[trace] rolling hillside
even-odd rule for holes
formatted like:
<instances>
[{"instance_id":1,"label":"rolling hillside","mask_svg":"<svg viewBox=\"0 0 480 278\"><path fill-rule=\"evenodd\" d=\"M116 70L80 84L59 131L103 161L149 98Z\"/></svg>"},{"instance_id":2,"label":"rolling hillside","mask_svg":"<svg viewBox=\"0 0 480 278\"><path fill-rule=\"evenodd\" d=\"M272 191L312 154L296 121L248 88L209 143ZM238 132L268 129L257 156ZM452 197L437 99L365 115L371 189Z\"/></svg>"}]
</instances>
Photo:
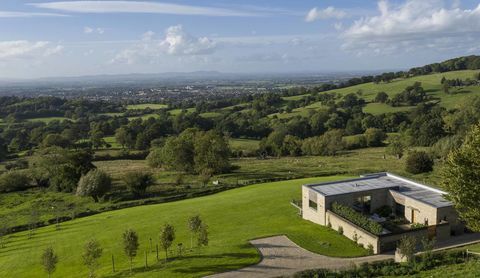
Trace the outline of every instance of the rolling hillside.
<instances>
[{"instance_id":1,"label":"rolling hillside","mask_svg":"<svg viewBox=\"0 0 480 278\"><path fill-rule=\"evenodd\" d=\"M102 277L130 277L129 273L128 260L123 253L121 235L126 228L133 228L139 233L140 247L134 262L134 277L197 277L238 268L258 262L260 258L256 250L247 243L250 239L280 234L285 234L296 243L312 251L330 256L349 257L366 255L367 251L336 232L327 228L304 220L297 215L298 211L288 203L302 194L300 184L344 178L338 176L322 177L254 185L232 190L209 196L164 204L143 206L108 212L67 222L57 231L53 225L38 229L32 238L28 239L28 232L13 234L8 237L5 247L0 250L0 277L45 277L40 264L40 253L48 246L52 246L58 254L59 262L53 277L85 277L88 269L80 263L84 243L94 236L104 248L98 273ZM187 229L187 218L198 212L209 227L209 246L186 252L181 258L177 258L167 263L163 263L164 252L160 252L160 263L155 260L155 245L158 241L160 230L165 223L173 224L176 229L176 239L171 248L176 255L177 244L182 243L186 248L190 248L190 234ZM116 274L111 271L111 255L115 255ZM144 269L145 251L148 255L149 267ZM153 246L149 245L152 238Z\"/></svg>"},{"instance_id":2,"label":"rolling hillside","mask_svg":"<svg viewBox=\"0 0 480 278\"><path fill-rule=\"evenodd\" d=\"M454 79L458 78L464 80L468 78L473 78L474 74L479 70L465 70L461 71L455 71L418 76L404 79L398 79L388 83L382 83L376 84L372 82L328 91L321 93L336 93L344 95L361 91L361 97L365 99L368 103L365 107L363 111L374 114L378 114L392 112L405 111L413 107L392 107L386 104L375 103L371 103L378 92L385 92L391 97L403 91L408 86L412 85L416 82L421 82L428 95L432 96L436 100L440 101L440 105L447 108L453 108L459 103L471 97L480 95L480 86L460 87L451 89L451 94L448 95L442 92L440 80L444 77L450 79ZM307 106L295 109L290 113L283 113L278 115L279 118L287 118L298 115L308 115L308 110L314 110L322 108L321 103L317 102ZM304 95L283 98L286 101L299 100L308 95Z\"/></svg>"}]
</instances>

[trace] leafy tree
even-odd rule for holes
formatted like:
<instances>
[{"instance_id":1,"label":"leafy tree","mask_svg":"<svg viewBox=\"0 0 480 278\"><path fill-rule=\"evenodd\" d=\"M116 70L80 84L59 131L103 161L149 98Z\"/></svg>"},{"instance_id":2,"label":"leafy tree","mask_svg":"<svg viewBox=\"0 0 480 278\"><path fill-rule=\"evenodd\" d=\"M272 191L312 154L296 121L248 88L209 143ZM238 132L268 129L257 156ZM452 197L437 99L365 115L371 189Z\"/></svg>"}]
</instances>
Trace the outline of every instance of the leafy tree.
<instances>
[{"instance_id":1,"label":"leafy tree","mask_svg":"<svg viewBox=\"0 0 480 278\"><path fill-rule=\"evenodd\" d=\"M214 174L227 172L231 167L229 162L230 150L228 143L223 136L219 135L216 131L211 130L204 133L197 133L194 145L194 155L195 169L197 173L201 173L207 170Z\"/></svg>"},{"instance_id":2,"label":"leafy tree","mask_svg":"<svg viewBox=\"0 0 480 278\"><path fill-rule=\"evenodd\" d=\"M450 94L450 85L446 82L445 81L442 85L442 89L445 94Z\"/></svg>"},{"instance_id":3,"label":"leafy tree","mask_svg":"<svg viewBox=\"0 0 480 278\"><path fill-rule=\"evenodd\" d=\"M200 216L198 215L197 215L190 217L188 220L188 227L191 233L191 248L193 248L193 237L199 232L200 228L202 225L202 220Z\"/></svg>"},{"instance_id":4,"label":"leafy tree","mask_svg":"<svg viewBox=\"0 0 480 278\"><path fill-rule=\"evenodd\" d=\"M133 140L133 136L129 133L127 129L123 127L121 127L115 131L115 136L116 142L117 142L121 145L124 150L127 145L129 147L133 145L134 141Z\"/></svg>"},{"instance_id":5,"label":"leafy tree","mask_svg":"<svg viewBox=\"0 0 480 278\"><path fill-rule=\"evenodd\" d=\"M51 277L51 274L56 270L56 266L58 262L58 258L54 251L52 247L47 247L43 252L41 258L41 262L43 267L45 271L48 275L48 277Z\"/></svg>"},{"instance_id":6,"label":"leafy tree","mask_svg":"<svg viewBox=\"0 0 480 278\"><path fill-rule=\"evenodd\" d=\"M123 239L124 251L127 257L129 258L130 262L130 271L132 271L133 262L133 258L136 257L139 246L138 237L137 233L133 230L131 229L127 229L123 234Z\"/></svg>"},{"instance_id":7,"label":"leafy tree","mask_svg":"<svg viewBox=\"0 0 480 278\"><path fill-rule=\"evenodd\" d=\"M416 243L416 238L412 236L402 236L402 237L399 242L397 248L402 257L406 257L406 258L408 262L412 262L413 261L417 242Z\"/></svg>"},{"instance_id":8,"label":"leafy tree","mask_svg":"<svg viewBox=\"0 0 480 278\"><path fill-rule=\"evenodd\" d=\"M415 174L423 173L425 172L429 172L433 170L434 161L433 160L426 152L422 151L413 151L408 154L405 164L405 170L410 173Z\"/></svg>"},{"instance_id":9,"label":"leafy tree","mask_svg":"<svg viewBox=\"0 0 480 278\"><path fill-rule=\"evenodd\" d=\"M47 134L49 135L45 136L42 142L42 147L49 147L56 146L64 148L70 147L72 142L65 137L59 134Z\"/></svg>"},{"instance_id":10,"label":"leafy tree","mask_svg":"<svg viewBox=\"0 0 480 278\"><path fill-rule=\"evenodd\" d=\"M103 251L103 250L100 245L100 244L96 239L92 238L86 242L84 246L84 250L82 256L83 263L89 270L89 277L91 278L95 277L95 272L97 268L98 270L99 265L98 261L102 255Z\"/></svg>"},{"instance_id":11,"label":"leafy tree","mask_svg":"<svg viewBox=\"0 0 480 278\"><path fill-rule=\"evenodd\" d=\"M163 164L163 149L161 148L154 148L154 149L150 151L146 159L149 166L153 168L158 168L162 166Z\"/></svg>"},{"instance_id":12,"label":"leafy tree","mask_svg":"<svg viewBox=\"0 0 480 278\"><path fill-rule=\"evenodd\" d=\"M302 143L301 139L295 136L290 135L286 135L284 139L282 149L282 153L285 154L293 156L297 156L301 155L301 149Z\"/></svg>"},{"instance_id":13,"label":"leafy tree","mask_svg":"<svg viewBox=\"0 0 480 278\"><path fill-rule=\"evenodd\" d=\"M150 143L148 137L144 134L146 133L141 132L137 135L135 143L135 148L138 150L145 150L149 148Z\"/></svg>"},{"instance_id":14,"label":"leafy tree","mask_svg":"<svg viewBox=\"0 0 480 278\"><path fill-rule=\"evenodd\" d=\"M208 234L208 226L204 224L201 224L201 225L198 232L197 241L197 246L199 247L204 246L208 246L209 241Z\"/></svg>"},{"instance_id":15,"label":"leafy tree","mask_svg":"<svg viewBox=\"0 0 480 278\"><path fill-rule=\"evenodd\" d=\"M88 172L86 175L82 176L78 184L76 195L84 197L89 196L93 198L95 202L98 202L99 198L103 197L110 189L112 184L111 181L111 177L106 173L100 170L95 169Z\"/></svg>"},{"instance_id":16,"label":"leafy tree","mask_svg":"<svg viewBox=\"0 0 480 278\"><path fill-rule=\"evenodd\" d=\"M378 92L376 96L375 95L375 99L374 101L378 103L386 103L389 97L385 92Z\"/></svg>"},{"instance_id":17,"label":"leafy tree","mask_svg":"<svg viewBox=\"0 0 480 278\"><path fill-rule=\"evenodd\" d=\"M430 265L432 264L433 254L433 250L435 246L436 242L436 239L434 238L430 239L427 237L425 237L421 239L422 251L423 251L422 256L422 262L425 264Z\"/></svg>"},{"instance_id":18,"label":"leafy tree","mask_svg":"<svg viewBox=\"0 0 480 278\"><path fill-rule=\"evenodd\" d=\"M161 160L165 166L173 170L188 172L193 172L195 164L194 161L194 142L196 137L197 129L187 129L181 133L178 137L171 137L167 139L165 145L162 149L161 154Z\"/></svg>"},{"instance_id":19,"label":"leafy tree","mask_svg":"<svg viewBox=\"0 0 480 278\"><path fill-rule=\"evenodd\" d=\"M143 195L148 187L154 184L154 179L151 173L141 172L129 172L124 175L122 179L126 186L134 195L139 196Z\"/></svg>"},{"instance_id":20,"label":"leafy tree","mask_svg":"<svg viewBox=\"0 0 480 278\"><path fill-rule=\"evenodd\" d=\"M287 130L283 127L278 127L268 135L268 137L262 140L260 144L260 149L266 152L267 154L277 156L281 156L282 154L282 149L284 140L287 134Z\"/></svg>"},{"instance_id":21,"label":"leafy tree","mask_svg":"<svg viewBox=\"0 0 480 278\"><path fill-rule=\"evenodd\" d=\"M365 132L364 134L366 138L367 145L370 147L376 147L381 146L383 145L383 141L386 139L386 135L381 129L373 128L368 128Z\"/></svg>"},{"instance_id":22,"label":"leafy tree","mask_svg":"<svg viewBox=\"0 0 480 278\"><path fill-rule=\"evenodd\" d=\"M104 139L104 133L100 130L99 130L96 129L91 131L90 140L92 145L94 149L98 149L106 145L106 143Z\"/></svg>"},{"instance_id":23,"label":"leafy tree","mask_svg":"<svg viewBox=\"0 0 480 278\"><path fill-rule=\"evenodd\" d=\"M460 148L451 152L446 161L442 174L442 185L449 194L445 196L451 200L460 216L466 223L468 227L474 231L480 231L480 208L478 204L480 203L480 171L477 170L480 168L480 126L476 124L467 135L463 144Z\"/></svg>"},{"instance_id":24,"label":"leafy tree","mask_svg":"<svg viewBox=\"0 0 480 278\"><path fill-rule=\"evenodd\" d=\"M393 137L386 149L386 153L389 155L391 155L396 157L399 159L403 156L405 148L405 147L403 143L399 137L397 136L398 137Z\"/></svg>"},{"instance_id":25,"label":"leafy tree","mask_svg":"<svg viewBox=\"0 0 480 278\"><path fill-rule=\"evenodd\" d=\"M165 262L167 261L168 255L168 251L172 244L175 238L175 230L173 226L169 224L165 224L161 231L160 238L160 243L162 248L165 252Z\"/></svg>"}]
</instances>

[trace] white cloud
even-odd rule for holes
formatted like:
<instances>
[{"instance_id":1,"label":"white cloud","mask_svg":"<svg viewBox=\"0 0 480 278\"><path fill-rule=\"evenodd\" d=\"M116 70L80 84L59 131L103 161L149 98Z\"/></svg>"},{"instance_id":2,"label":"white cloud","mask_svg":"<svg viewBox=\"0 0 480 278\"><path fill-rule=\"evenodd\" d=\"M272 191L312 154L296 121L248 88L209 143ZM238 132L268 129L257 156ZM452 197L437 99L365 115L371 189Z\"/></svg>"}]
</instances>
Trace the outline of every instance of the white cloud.
<instances>
[{"instance_id":1,"label":"white cloud","mask_svg":"<svg viewBox=\"0 0 480 278\"><path fill-rule=\"evenodd\" d=\"M328 7L324 9L319 9L316 7L310 10L307 14L304 21L311 22L318 20L333 19L331 18L337 19L341 19L345 17L347 15L346 12L337 9L331 6Z\"/></svg>"},{"instance_id":2,"label":"white cloud","mask_svg":"<svg viewBox=\"0 0 480 278\"><path fill-rule=\"evenodd\" d=\"M154 2L136 1L57 1L59 2L36 3L32 3L28 4L36 7L62 11L66 12L87 13L150 13L165 14L188 15L215 16L256 16L261 15L256 12L252 12L219 8L175 4Z\"/></svg>"},{"instance_id":3,"label":"white cloud","mask_svg":"<svg viewBox=\"0 0 480 278\"><path fill-rule=\"evenodd\" d=\"M149 31L142 35L142 39L133 45L119 52L111 61L111 63L121 63L132 64L141 61L147 61L151 63L156 59L166 55L173 56L193 56L209 54L213 53L216 48L216 43L207 37L203 37L197 38L185 32L181 25L168 27L165 33L165 37L159 40L154 40L155 32Z\"/></svg>"},{"instance_id":4,"label":"white cloud","mask_svg":"<svg viewBox=\"0 0 480 278\"><path fill-rule=\"evenodd\" d=\"M94 34L92 33L98 34L100 35L105 33L105 29L103 28L98 28L100 27L95 28L87 26L85 27L84 28L84 33L87 34Z\"/></svg>"},{"instance_id":5,"label":"white cloud","mask_svg":"<svg viewBox=\"0 0 480 278\"><path fill-rule=\"evenodd\" d=\"M356 49L373 50L377 53L395 51L402 48L408 51L416 47L429 47L448 48L459 41L463 41L474 37L478 37L480 30L480 5L473 9L461 9L455 6L450 8L444 6L443 0L409 0L399 5L390 5L387 1L383 0L378 2L379 15L366 17L356 21L344 32L343 37L347 40L343 48L350 49Z\"/></svg>"},{"instance_id":6,"label":"white cloud","mask_svg":"<svg viewBox=\"0 0 480 278\"><path fill-rule=\"evenodd\" d=\"M208 54L212 52L216 47L216 43L206 37L195 38L184 31L182 25L170 26L166 31L166 36L159 45L166 48L168 54L175 55L189 55Z\"/></svg>"},{"instance_id":7,"label":"white cloud","mask_svg":"<svg viewBox=\"0 0 480 278\"><path fill-rule=\"evenodd\" d=\"M43 13L27 12L7 11L0 11L0 18L23 18L42 17L68 17L68 15L66 15L55 13Z\"/></svg>"},{"instance_id":8,"label":"white cloud","mask_svg":"<svg viewBox=\"0 0 480 278\"><path fill-rule=\"evenodd\" d=\"M51 56L60 52L63 50L63 46L58 45L50 47L51 43L47 41L42 41L32 42L24 40L17 41L6 41L0 42L0 60L12 59L17 58L35 58Z\"/></svg>"},{"instance_id":9,"label":"white cloud","mask_svg":"<svg viewBox=\"0 0 480 278\"><path fill-rule=\"evenodd\" d=\"M47 48L44 53L43 56L46 57L50 56L55 55L62 52L64 50L64 46L60 45L57 45L51 48Z\"/></svg>"}]
</instances>

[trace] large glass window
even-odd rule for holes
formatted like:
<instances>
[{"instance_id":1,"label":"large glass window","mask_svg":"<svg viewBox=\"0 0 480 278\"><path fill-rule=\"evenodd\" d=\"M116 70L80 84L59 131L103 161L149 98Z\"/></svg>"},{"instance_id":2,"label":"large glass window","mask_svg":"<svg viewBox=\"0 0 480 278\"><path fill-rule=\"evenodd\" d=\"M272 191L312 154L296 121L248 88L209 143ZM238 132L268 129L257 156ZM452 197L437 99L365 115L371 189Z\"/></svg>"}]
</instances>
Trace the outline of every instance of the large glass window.
<instances>
[{"instance_id":1,"label":"large glass window","mask_svg":"<svg viewBox=\"0 0 480 278\"><path fill-rule=\"evenodd\" d=\"M358 212L365 213L370 213L371 207L371 196L369 195L363 195L365 196L360 196L355 199L354 202L354 207Z\"/></svg>"},{"instance_id":2,"label":"large glass window","mask_svg":"<svg viewBox=\"0 0 480 278\"><path fill-rule=\"evenodd\" d=\"M309 207L315 210L317 210L318 207L317 203L311 200L309 200Z\"/></svg>"}]
</instances>

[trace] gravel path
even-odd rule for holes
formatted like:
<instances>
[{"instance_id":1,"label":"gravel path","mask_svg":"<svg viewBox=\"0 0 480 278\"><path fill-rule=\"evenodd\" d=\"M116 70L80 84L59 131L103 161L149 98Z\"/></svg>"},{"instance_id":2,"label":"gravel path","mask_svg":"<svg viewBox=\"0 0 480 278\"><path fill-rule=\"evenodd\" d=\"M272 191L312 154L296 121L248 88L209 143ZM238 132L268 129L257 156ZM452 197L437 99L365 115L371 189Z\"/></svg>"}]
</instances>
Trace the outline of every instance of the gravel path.
<instances>
[{"instance_id":1,"label":"gravel path","mask_svg":"<svg viewBox=\"0 0 480 278\"><path fill-rule=\"evenodd\" d=\"M298 246L285 236L274 236L250 241L262 254L262 261L258 264L233 271L212 275L211 278L250 277L276 277L284 275L290 275L303 270L318 268L339 269L348 267L354 264L360 264L364 262L371 262L393 258L393 255L384 255L386 254L365 257L353 258L337 258L325 256L313 253Z\"/></svg>"}]
</instances>

